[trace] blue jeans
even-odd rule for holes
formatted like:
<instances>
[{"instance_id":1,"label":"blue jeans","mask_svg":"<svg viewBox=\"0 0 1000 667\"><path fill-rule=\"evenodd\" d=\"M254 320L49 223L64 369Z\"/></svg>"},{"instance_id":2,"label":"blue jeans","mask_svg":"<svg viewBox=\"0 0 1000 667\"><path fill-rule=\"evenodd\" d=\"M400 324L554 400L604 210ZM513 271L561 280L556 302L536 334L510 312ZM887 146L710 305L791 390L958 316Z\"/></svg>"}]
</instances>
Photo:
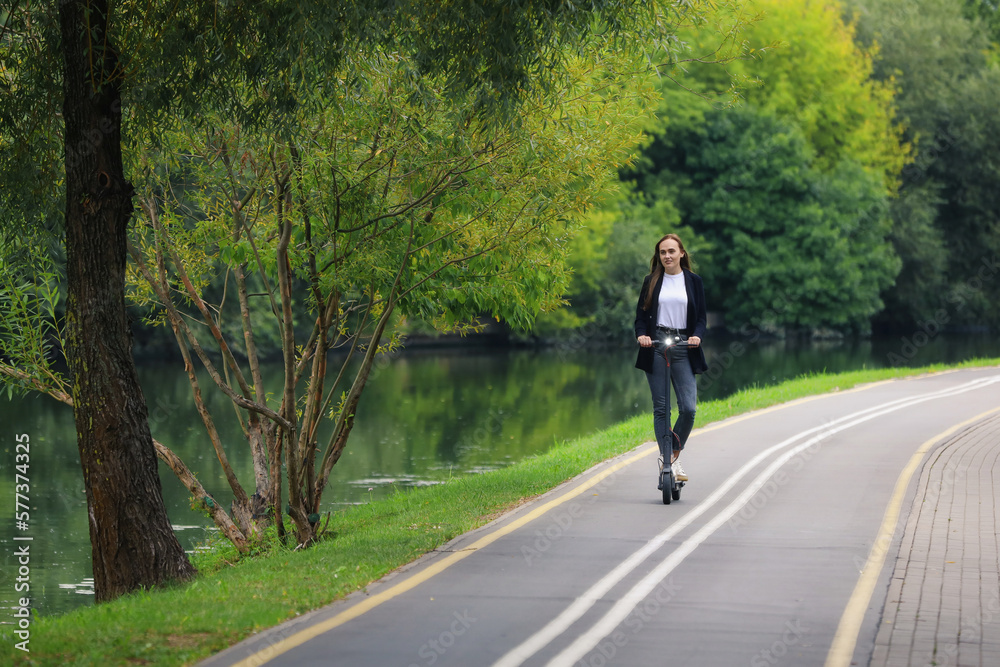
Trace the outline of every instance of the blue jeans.
<instances>
[{"instance_id":1,"label":"blue jeans","mask_svg":"<svg viewBox=\"0 0 1000 667\"><path fill-rule=\"evenodd\" d=\"M645 373L651 392L653 407L654 431L663 461L670 461L671 451L683 449L693 427L696 410L697 392L696 379L688 360L688 351L686 347L674 347L669 350L670 361L671 383L677 396L678 416L673 428L676 441L670 435L670 388L667 382L667 364L662 351L662 347L657 341L657 351L654 356L653 371Z\"/></svg>"}]
</instances>

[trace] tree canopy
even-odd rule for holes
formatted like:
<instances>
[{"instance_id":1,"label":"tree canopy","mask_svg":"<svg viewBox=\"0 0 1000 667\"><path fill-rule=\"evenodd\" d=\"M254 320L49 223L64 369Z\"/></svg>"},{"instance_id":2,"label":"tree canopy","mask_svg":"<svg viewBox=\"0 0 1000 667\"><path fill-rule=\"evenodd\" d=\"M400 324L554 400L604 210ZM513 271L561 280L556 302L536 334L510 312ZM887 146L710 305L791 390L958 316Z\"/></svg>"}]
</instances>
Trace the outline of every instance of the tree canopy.
<instances>
[{"instance_id":1,"label":"tree canopy","mask_svg":"<svg viewBox=\"0 0 1000 667\"><path fill-rule=\"evenodd\" d=\"M885 189L881 177L867 173L858 163L846 159L831 169L823 170L802 129L764 110L749 108L708 112L697 126L677 127L645 151L654 168L637 174L637 188L643 193L671 192L684 220L697 232L702 252L696 256L713 308L725 313L727 326L734 329L810 331L819 328L866 331L870 317L881 309L880 292L891 284L899 265L887 240L890 219L884 214Z\"/></svg>"},{"instance_id":2,"label":"tree canopy","mask_svg":"<svg viewBox=\"0 0 1000 667\"><path fill-rule=\"evenodd\" d=\"M288 470L288 507L299 543L308 543L318 535L321 497L331 470L346 447L358 402L378 352L400 345L392 326L402 316L417 316L444 329L468 330L470 320L486 315L526 328L539 310L556 306L565 280L564 247L581 214L605 188L636 145L651 89L613 74L635 66L633 58L595 48L585 57L570 57L560 87L524 97L517 122L500 125L489 119L454 122L463 109L439 87L414 100L406 86L408 63L376 50L355 61L357 79L321 112L298 114L298 131L290 138L281 123L270 129L244 129L221 116L206 116L209 132L183 124L167 135L162 149L143 155L142 226L133 237L133 299L157 309L173 327L186 360L197 354L218 386L248 415L245 432L259 469L255 496L274 504L280 496L280 469L262 463L279 460L283 448ZM269 390L260 371L254 333L269 311L278 324L285 360L284 383ZM205 498L204 505L240 544L256 528L235 505L235 527ZM202 355L201 331L208 332L225 359L224 372ZM207 289L223 277L235 296L206 301ZM205 424L224 468L228 446L219 441L205 409ZM327 352L344 349L337 371L327 378ZM224 322L241 321L239 337L224 336ZM231 474L230 481L236 499L251 497ZM264 307L253 310L251 291ZM273 407L266 395L282 396ZM266 416L277 428L259 423Z\"/></svg>"},{"instance_id":3,"label":"tree canopy","mask_svg":"<svg viewBox=\"0 0 1000 667\"><path fill-rule=\"evenodd\" d=\"M628 303L613 309L614 331L628 328L634 297L610 296L625 275L626 285L636 283L652 252L652 244L666 231L680 230L705 280L710 309L722 311L733 329L749 325L775 330L836 329L866 331L869 319L883 307L879 292L891 286L900 265L889 242L889 202L910 152L895 121L892 84L872 79L872 53L856 44L854 31L832 4L766 1L754 4L763 14L741 34L746 56L728 61L724 70L711 64L729 54L704 33L687 34L699 59L684 64L682 87L673 73L663 79L664 100L650 132L653 138L635 167L622 174L634 187L634 195L579 240L575 256L600 255L590 248L618 248L630 238L632 251L615 253L631 265L607 265L572 284L570 301L588 305L616 301ZM736 103L732 103L730 80L744 82Z\"/></svg>"},{"instance_id":4,"label":"tree canopy","mask_svg":"<svg viewBox=\"0 0 1000 667\"><path fill-rule=\"evenodd\" d=\"M969 21L955 4L944 0L910 0L905 3L870 0L847 3L856 19L861 43L878 45L873 76L896 86L901 126L915 149L915 161L904 170L899 198L892 203L893 243L903 261L901 276L886 295L887 308L878 320L884 327L914 327L945 314L939 325L996 325L1000 320L1000 291L993 280L981 285L981 273L1000 251L1000 222L997 195L1000 190L1000 175L994 158L1000 148L1000 128L995 110L1000 102L1000 69L992 52L991 34L981 21ZM985 16L996 18L996 10L987 3L967 3L979 5Z\"/></svg>"}]
</instances>

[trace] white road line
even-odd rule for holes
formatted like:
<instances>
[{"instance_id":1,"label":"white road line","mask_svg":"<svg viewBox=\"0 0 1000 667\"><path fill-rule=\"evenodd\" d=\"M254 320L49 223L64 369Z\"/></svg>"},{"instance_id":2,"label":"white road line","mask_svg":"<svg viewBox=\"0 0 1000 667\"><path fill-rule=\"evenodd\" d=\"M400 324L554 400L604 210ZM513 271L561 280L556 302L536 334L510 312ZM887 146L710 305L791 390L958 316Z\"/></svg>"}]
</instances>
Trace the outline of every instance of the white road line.
<instances>
[{"instance_id":1,"label":"white road line","mask_svg":"<svg viewBox=\"0 0 1000 667\"><path fill-rule=\"evenodd\" d=\"M716 530L740 510L779 468L795 455L831 435L876 417L926 401L966 392L1000 381L1000 375L974 380L957 387L931 392L922 396L898 399L862 410L799 433L758 454L736 471L705 500L630 556L597 582L547 625L499 659L492 667L517 667L563 633L610 590L661 546L714 506L747 474L769 456L803 438L815 433L819 434L782 455L759 475L734 501L683 543L619 601L606 615L548 663L550 667L572 665L615 629L642 600L649 595L660 581Z\"/></svg>"}]
</instances>

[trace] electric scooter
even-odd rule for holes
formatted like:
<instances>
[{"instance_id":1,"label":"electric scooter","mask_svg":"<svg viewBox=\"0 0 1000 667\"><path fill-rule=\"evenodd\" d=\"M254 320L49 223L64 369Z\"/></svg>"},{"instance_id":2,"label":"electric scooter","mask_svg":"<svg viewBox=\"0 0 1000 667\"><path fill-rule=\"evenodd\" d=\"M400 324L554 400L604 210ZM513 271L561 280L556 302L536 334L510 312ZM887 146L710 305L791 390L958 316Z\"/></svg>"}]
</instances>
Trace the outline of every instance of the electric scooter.
<instances>
[{"instance_id":1,"label":"electric scooter","mask_svg":"<svg viewBox=\"0 0 1000 667\"><path fill-rule=\"evenodd\" d=\"M677 480L673 473L671 461L664 461L660 473L659 486L662 493L663 504L669 504L674 500L680 500L681 490L686 482ZM663 353L666 363L666 380L668 393L672 388L671 381L671 369L670 350L675 347L688 347L688 342L672 335L666 338L663 343ZM670 434L675 443L676 436L670 428Z\"/></svg>"}]
</instances>

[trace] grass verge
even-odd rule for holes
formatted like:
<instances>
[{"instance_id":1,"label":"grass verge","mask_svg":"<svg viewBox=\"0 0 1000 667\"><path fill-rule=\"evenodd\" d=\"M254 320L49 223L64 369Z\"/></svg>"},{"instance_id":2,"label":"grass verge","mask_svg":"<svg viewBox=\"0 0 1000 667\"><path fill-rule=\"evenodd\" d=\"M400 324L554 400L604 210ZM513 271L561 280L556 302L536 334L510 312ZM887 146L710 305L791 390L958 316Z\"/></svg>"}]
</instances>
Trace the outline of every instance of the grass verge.
<instances>
[{"instance_id":1,"label":"grass verge","mask_svg":"<svg viewBox=\"0 0 1000 667\"><path fill-rule=\"evenodd\" d=\"M622 453L651 438L651 420L645 414L589 436L555 446L546 453L494 472L455 479L445 484L408 491L336 513L329 524L335 536L308 550L295 552L278 547L230 566L224 548L197 563L201 574L186 584L133 594L108 603L57 616L34 619L30 629L30 654L16 649L12 626L0 628L6 665L174 665L194 663L258 631L344 597L461 534L482 525L515 506L554 487L602 461ZM849 389L860 384L952 368L1000 365L1000 359L971 361L957 366L936 365L918 369L896 368L808 375L770 387L746 389L727 398L699 404L698 427L729 417L811 395Z\"/></svg>"}]
</instances>

